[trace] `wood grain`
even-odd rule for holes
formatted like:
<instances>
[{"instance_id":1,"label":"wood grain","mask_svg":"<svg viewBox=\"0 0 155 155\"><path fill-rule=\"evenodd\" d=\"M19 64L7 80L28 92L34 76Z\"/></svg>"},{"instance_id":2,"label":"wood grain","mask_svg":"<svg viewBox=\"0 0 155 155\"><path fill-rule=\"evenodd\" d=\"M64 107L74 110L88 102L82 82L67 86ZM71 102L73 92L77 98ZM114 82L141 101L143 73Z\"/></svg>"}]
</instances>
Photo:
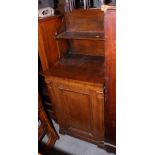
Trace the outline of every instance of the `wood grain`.
<instances>
[{"instance_id":1,"label":"wood grain","mask_svg":"<svg viewBox=\"0 0 155 155\"><path fill-rule=\"evenodd\" d=\"M49 69L50 67L50 65L52 65L56 62L58 61L59 57L59 51L57 45L57 43L55 39L55 34L58 30L60 26L61 22L61 16L51 16L53 17L48 17L44 19L39 19L38 22L38 31L39 53L40 58L43 70L44 71Z\"/></svg>"},{"instance_id":2,"label":"wood grain","mask_svg":"<svg viewBox=\"0 0 155 155\"><path fill-rule=\"evenodd\" d=\"M99 9L75 10L73 12L65 14L61 27L55 37L57 39L56 44L52 43L49 49L53 49L54 54L50 51L48 63L49 67L47 71L44 72L45 78L53 105L54 110L60 126L60 132L64 134L69 134L96 144L104 149L109 147L106 142L115 145L116 143L116 29L115 31L116 23L116 8L112 4L105 13ZM56 41L51 38L50 41Z\"/></svg>"},{"instance_id":3,"label":"wood grain","mask_svg":"<svg viewBox=\"0 0 155 155\"><path fill-rule=\"evenodd\" d=\"M86 140L97 144L104 140L104 101L103 86L102 84L98 85L93 84L89 84L86 82L77 81L71 80L69 81L63 78L53 77L51 76L46 78L46 82L48 83L49 92L51 92L52 100L53 103L55 107L56 115L58 119L58 123L60 124L60 132L62 133L66 133L75 136L79 137Z\"/></svg>"},{"instance_id":4,"label":"wood grain","mask_svg":"<svg viewBox=\"0 0 155 155\"><path fill-rule=\"evenodd\" d=\"M106 99L105 108L105 124L106 128L105 133L105 140L113 144L116 144L116 7L114 6L112 6L106 13L104 18L105 22L105 26L104 24L105 30L105 64L104 68L105 74L105 85L106 89L105 94Z\"/></svg>"}]
</instances>

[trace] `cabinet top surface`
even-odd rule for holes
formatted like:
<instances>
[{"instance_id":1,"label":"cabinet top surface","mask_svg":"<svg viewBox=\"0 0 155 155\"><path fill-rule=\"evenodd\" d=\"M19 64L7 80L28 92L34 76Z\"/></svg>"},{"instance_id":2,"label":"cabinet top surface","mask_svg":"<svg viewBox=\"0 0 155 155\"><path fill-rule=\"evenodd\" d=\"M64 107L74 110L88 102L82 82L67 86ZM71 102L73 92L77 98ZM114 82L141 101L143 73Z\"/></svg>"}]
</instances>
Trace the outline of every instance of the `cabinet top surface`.
<instances>
[{"instance_id":1,"label":"cabinet top surface","mask_svg":"<svg viewBox=\"0 0 155 155\"><path fill-rule=\"evenodd\" d=\"M104 82L103 63L104 57L100 56L91 56L76 54L67 54L49 70L46 73L45 71L45 76L48 77L57 77L61 78L74 80L97 84L103 84Z\"/></svg>"}]
</instances>

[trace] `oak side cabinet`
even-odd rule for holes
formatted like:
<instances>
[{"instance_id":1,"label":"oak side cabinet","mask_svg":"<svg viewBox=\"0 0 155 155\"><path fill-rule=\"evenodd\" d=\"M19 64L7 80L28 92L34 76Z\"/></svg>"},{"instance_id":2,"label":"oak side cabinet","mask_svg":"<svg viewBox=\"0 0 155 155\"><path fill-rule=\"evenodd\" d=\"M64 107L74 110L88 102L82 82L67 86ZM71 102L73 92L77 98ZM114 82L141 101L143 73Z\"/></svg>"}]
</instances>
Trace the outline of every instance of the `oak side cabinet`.
<instances>
[{"instance_id":1,"label":"oak side cabinet","mask_svg":"<svg viewBox=\"0 0 155 155\"><path fill-rule=\"evenodd\" d=\"M45 65L46 70L44 71L45 81L47 85L49 94L53 105L53 110L55 113L62 134L68 134L93 143L106 149L111 148L115 150L116 138L116 48L115 44L116 40L116 21L115 23L116 15L116 9L115 5L109 5L109 7L106 11L102 11L99 9L86 9L88 10L79 9L65 14L59 28L54 38L51 38L51 44L55 50L52 50L50 54L54 57L50 58Z\"/></svg>"},{"instance_id":2,"label":"oak side cabinet","mask_svg":"<svg viewBox=\"0 0 155 155\"><path fill-rule=\"evenodd\" d=\"M46 78L46 82L47 82L50 94L51 94L52 100L55 106L54 111L55 109L57 119L60 126L60 133L65 134L69 134L76 137L83 139L96 144L98 145L104 141L104 96L103 85L101 84L95 84L84 82L79 81L67 80L55 77L51 77Z\"/></svg>"},{"instance_id":3,"label":"oak side cabinet","mask_svg":"<svg viewBox=\"0 0 155 155\"><path fill-rule=\"evenodd\" d=\"M57 120L60 126L60 132L63 134L68 134L96 144L100 147L104 142L104 77L104 17L104 12L99 9L90 9L86 10L82 9L80 10L75 10L72 12L65 14L61 27L56 36L59 52L60 57L58 61L45 73L45 81L46 81L53 105Z\"/></svg>"}]
</instances>

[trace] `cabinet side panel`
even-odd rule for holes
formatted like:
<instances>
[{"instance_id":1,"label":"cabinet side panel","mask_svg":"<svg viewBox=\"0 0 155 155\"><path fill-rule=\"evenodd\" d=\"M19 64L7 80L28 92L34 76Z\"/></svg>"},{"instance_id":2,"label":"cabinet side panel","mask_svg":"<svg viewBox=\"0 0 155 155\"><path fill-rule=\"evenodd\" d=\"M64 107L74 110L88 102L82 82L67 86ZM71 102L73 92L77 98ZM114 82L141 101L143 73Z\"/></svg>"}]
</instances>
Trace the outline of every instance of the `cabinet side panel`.
<instances>
[{"instance_id":1,"label":"cabinet side panel","mask_svg":"<svg viewBox=\"0 0 155 155\"><path fill-rule=\"evenodd\" d=\"M38 26L38 46L39 54L41 65L43 71L45 71L49 68L48 63L48 62L46 54L46 50L44 42L44 38L43 31L40 23Z\"/></svg>"},{"instance_id":2,"label":"cabinet side panel","mask_svg":"<svg viewBox=\"0 0 155 155\"><path fill-rule=\"evenodd\" d=\"M115 144L116 142L116 10L114 9L110 10L108 10L105 15L105 20L104 18L105 24L105 39L106 37L105 44L105 84L106 88L105 93L106 96L105 101L106 99L105 106L105 122L106 126L105 135L106 139L111 143Z\"/></svg>"},{"instance_id":3,"label":"cabinet side panel","mask_svg":"<svg viewBox=\"0 0 155 155\"><path fill-rule=\"evenodd\" d=\"M59 52L56 40L55 39L55 34L58 30L60 26L61 22L61 18L59 17L55 18L52 19L52 17L50 20L46 20L41 22L39 22L39 26L41 30L42 31L38 31L42 33L43 34L39 34L42 35L44 47L44 51L38 51L40 52L44 52L44 55L46 55L46 57L49 67L54 64L54 63L58 61L59 57Z\"/></svg>"}]
</instances>

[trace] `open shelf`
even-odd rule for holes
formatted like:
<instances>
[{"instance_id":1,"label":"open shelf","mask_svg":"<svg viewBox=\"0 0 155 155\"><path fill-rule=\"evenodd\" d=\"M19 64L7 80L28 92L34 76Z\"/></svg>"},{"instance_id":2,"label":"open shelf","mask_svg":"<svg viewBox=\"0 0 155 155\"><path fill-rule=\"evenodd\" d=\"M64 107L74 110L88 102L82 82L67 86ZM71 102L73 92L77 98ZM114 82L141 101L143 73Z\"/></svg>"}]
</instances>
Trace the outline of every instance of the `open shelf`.
<instances>
[{"instance_id":1,"label":"open shelf","mask_svg":"<svg viewBox=\"0 0 155 155\"><path fill-rule=\"evenodd\" d=\"M94 83L98 83L103 84L104 81L103 68L104 57L100 56L92 56L77 54L67 54L58 62L47 72L48 75L62 78L75 80L89 82Z\"/></svg>"},{"instance_id":2,"label":"open shelf","mask_svg":"<svg viewBox=\"0 0 155 155\"><path fill-rule=\"evenodd\" d=\"M79 39L94 40L105 40L104 37L104 33L102 32L64 32L59 34L55 37L58 39Z\"/></svg>"}]
</instances>

